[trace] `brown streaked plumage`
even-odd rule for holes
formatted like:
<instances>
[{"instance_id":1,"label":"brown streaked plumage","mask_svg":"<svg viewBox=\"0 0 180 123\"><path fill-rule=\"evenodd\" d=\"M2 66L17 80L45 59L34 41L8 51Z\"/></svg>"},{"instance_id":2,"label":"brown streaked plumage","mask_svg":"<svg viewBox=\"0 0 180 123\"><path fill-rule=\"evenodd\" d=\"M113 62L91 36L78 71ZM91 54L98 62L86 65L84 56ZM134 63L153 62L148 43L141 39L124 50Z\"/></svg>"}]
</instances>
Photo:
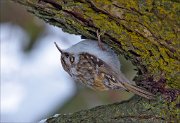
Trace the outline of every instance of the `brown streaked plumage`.
<instances>
[{"instance_id":1,"label":"brown streaked plumage","mask_svg":"<svg viewBox=\"0 0 180 123\"><path fill-rule=\"evenodd\" d=\"M95 75L94 80L94 84L92 88L96 90L103 91L108 90L108 89L104 84L102 80L104 79L104 73L100 73L97 75Z\"/></svg>"},{"instance_id":2,"label":"brown streaked plumage","mask_svg":"<svg viewBox=\"0 0 180 123\"><path fill-rule=\"evenodd\" d=\"M96 41L90 40L85 40L65 50L61 50L56 43L56 46L61 53L61 62L63 67L66 72L68 72L71 77L77 82L79 82L95 90L103 91L108 90L116 90L123 89L129 91L146 98L149 99L153 99L154 95L151 93L137 86L131 84L131 82L121 73L119 60L117 56L107 45L103 44L103 51L99 46L99 45Z\"/></svg>"}]
</instances>

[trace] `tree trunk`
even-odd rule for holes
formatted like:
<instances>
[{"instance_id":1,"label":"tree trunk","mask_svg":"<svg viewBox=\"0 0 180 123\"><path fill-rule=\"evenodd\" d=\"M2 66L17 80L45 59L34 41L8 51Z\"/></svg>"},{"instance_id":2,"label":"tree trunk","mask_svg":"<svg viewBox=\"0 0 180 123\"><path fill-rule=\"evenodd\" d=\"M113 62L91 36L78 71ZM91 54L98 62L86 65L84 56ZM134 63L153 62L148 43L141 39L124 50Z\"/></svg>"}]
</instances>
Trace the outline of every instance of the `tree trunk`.
<instances>
[{"instance_id":1,"label":"tree trunk","mask_svg":"<svg viewBox=\"0 0 180 123\"><path fill-rule=\"evenodd\" d=\"M103 41L113 48L118 54L124 55L127 59L131 60L134 65L137 66L138 74L134 79L137 85L141 86L153 93L158 95L156 101L149 101L135 96L130 100L125 102L93 108L94 109L80 111L76 113L49 118L48 122L53 122L57 121L62 122L133 122L151 122L172 121L176 122L179 120L180 106L179 100L180 98L180 76L179 72L180 66L180 58L179 56L180 52L179 48L180 44L180 3L176 0L146 0L148 1L140 0L116 0L38 0L12 0L26 6L29 12L30 12L42 19L48 23L62 28L65 32L82 35L83 38L93 39L97 39L96 34L96 30L100 30L103 34L101 37Z\"/></svg>"}]
</instances>

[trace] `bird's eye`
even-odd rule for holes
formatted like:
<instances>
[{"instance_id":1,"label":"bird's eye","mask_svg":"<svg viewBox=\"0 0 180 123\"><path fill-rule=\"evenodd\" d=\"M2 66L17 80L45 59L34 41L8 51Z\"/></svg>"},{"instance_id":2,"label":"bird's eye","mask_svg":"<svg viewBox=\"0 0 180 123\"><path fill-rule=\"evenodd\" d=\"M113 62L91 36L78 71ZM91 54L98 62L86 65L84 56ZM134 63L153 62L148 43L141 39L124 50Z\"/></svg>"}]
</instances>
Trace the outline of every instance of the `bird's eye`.
<instances>
[{"instance_id":1,"label":"bird's eye","mask_svg":"<svg viewBox=\"0 0 180 123\"><path fill-rule=\"evenodd\" d=\"M69 54L68 53L64 53L65 57L68 58L69 56Z\"/></svg>"},{"instance_id":2,"label":"bird's eye","mask_svg":"<svg viewBox=\"0 0 180 123\"><path fill-rule=\"evenodd\" d=\"M69 57L70 62L73 63L75 59L72 55L71 57Z\"/></svg>"}]
</instances>

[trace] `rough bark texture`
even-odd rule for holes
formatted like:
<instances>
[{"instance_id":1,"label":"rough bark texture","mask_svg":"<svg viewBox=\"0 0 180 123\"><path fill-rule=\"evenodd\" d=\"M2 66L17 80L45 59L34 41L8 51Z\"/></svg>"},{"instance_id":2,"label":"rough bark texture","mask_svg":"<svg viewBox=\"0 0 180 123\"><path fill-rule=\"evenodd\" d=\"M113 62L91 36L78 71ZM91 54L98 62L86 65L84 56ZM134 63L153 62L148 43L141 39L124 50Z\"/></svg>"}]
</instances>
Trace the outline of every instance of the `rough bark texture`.
<instances>
[{"instance_id":1,"label":"rough bark texture","mask_svg":"<svg viewBox=\"0 0 180 123\"><path fill-rule=\"evenodd\" d=\"M98 122L119 122L142 121L147 122L158 121L156 122L165 121L178 121L179 117L179 105L180 76L179 72L180 66L180 58L179 56L180 52L179 48L180 44L180 3L175 0L125 0L80 0L12 0L26 6L29 12L30 12L49 23L62 28L66 32L74 34L80 34L85 38L96 39L96 30L98 29L104 34L100 37L118 53L124 55L127 59L131 60L133 64L137 66L138 70L138 74L135 80L138 85L143 87L155 94L159 93L161 95L153 104L141 99L139 104L137 102L137 96L129 101L121 103L98 107L93 109L81 111L77 113L66 115L61 115L53 119L52 118L47 121L51 122L55 121L66 122L79 122L87 121ZM128 109L125 107L133 107L133 109Z\"/></svg>"},{"instance_id":2,"label":"rough bark texture","mask_svg":"<svg viewBox=\"0 0 180 123\"><path fill-rule=\"evenodd\" d=\"M156 103L154 102L149 102L149 105L145 104L147 100L139 99L139 97L134 97L129 101L125 101L120 103L116 103L114 104L101 106L87 110L84 110L71 114L58 115L50 118L46 121L49 123L56 123L58 122L63 123L67 123L71 122L76 123L82 122L83 123L121 123L130 122L128 123L136 122L155 123L159 123L165 121L165 119L157 114L160 112L155 112L157 111L150 107L149 108L150 104L152 105L156 105Z\"/></svg>"}]
</instances>

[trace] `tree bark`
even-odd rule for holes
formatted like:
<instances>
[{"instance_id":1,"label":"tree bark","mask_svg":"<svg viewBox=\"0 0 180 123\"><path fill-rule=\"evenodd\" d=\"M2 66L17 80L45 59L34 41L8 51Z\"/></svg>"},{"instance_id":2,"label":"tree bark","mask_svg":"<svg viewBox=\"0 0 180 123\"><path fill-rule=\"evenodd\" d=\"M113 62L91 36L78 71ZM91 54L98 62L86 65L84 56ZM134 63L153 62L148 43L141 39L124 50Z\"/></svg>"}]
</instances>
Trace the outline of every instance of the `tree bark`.
<instances>
[{"instance_id":1,"label":"tree bark","mask_svg":"<svg viewBox=\"0 0 180 123\"><path fill-rule=\"evenodd\" d=\"M60 115L57 117L51 118L47 121L52 122L56 121L63 122L91 122L129 122L133 121L142 122L178 121L180 112L179 108L180 90L180 76L179 72L180 58L179 56L180 52L179 48L180 44L180 3L176 0L149 0L145 1L141 0L127 0L126 2L122 0L47 0L12 0L24 5L27 7L28 11L32 13L47 22L63 29L63 31L74 34L80 34L84 38L93 39L97 39L96 34L96 30L100 30L103 34L101 37L103 41L107 43L114 50L119 54L124 55L127 59L131 60L134 65L137 66L138 74L134 79L137 85L141 86L146 89L155 94L158 94L156 101L149 102L149 101L135 97L128 101L121 103L97 107L89 110L79 111L79 112L67 115ZM136 103L138 99L141 102ZM128 109L127 107L133 107Z\"/></svg>"},{"instance_id":2,"label":"tree bark","mask_svg":"<svg viewBox=\"0 0 180 123\"><path fill-rule=\"evenodd\" d=\"M126 123L126 122L130 123L135 122L140 123L138 122L153 123L151 122L156 123L164 122L165 120L165 118L161 116L158 115L158 110L151 108L151 105L156 105L156 103L152 101L147 105L146 99L139 99L139 97L135 96L129 101L124 101L124 102L107 105L101 106L96 107L91 109L79 111L75 113L71 114L67 114L57 115L50 118L48 118L46 122L51 123L70 123L68 122L77 123L81 123L79 122L86 123Z\"/></svg>"}]
</instances>

